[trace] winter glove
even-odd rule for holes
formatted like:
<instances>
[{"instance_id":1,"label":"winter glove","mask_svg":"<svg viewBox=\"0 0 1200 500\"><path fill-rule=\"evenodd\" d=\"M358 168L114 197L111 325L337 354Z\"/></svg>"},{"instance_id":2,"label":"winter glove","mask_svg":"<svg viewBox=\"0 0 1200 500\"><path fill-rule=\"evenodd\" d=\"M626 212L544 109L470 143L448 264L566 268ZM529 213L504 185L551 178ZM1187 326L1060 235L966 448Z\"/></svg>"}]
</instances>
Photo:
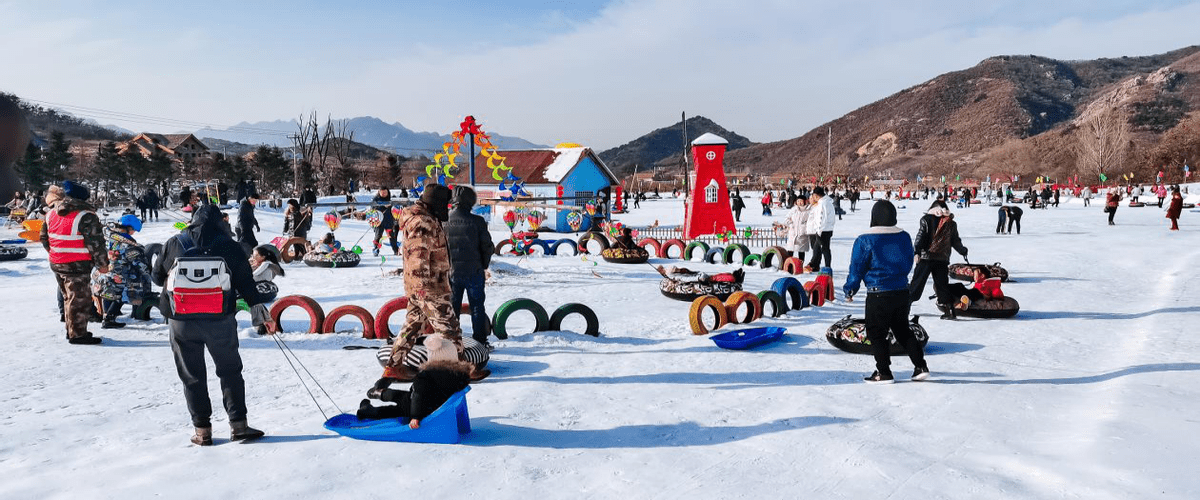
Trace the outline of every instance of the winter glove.
<instances>
[{"instance_id":1,"label":"winter glove","mask_svg":"<svg viewBox=\"0 0 1200 500\"><path fill-rule=\"evenodd\" d=\"M251 307L252 325L256 327L264 325L269 320L269 313L265 304L257 304Z\"/></svg>"}]
</instances>

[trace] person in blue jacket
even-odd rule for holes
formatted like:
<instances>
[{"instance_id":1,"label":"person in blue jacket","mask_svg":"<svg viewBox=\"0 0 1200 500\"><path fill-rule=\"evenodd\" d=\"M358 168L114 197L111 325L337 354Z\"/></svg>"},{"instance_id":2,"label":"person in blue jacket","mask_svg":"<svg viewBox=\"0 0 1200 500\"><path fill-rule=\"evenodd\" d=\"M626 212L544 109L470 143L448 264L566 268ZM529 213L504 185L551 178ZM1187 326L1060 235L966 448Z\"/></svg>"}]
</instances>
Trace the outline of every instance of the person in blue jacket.
<instances>
[{"instance_id":1,"label":"person in blue jacket","mask_svg":"<svg viewBox=\"0 0 1200 500\"><path fill-rule=\"evenodd\" d=\"M869 230L857 237L853 246L849 271L843 289L848 301L858 292L860 283L864 283L868 292L865 305L866 333L871 343L877 371L863 380L869 383L893 383L894 378L890 368L890 344L887 339L889 328L896 341L906 350L915 368L911 380L920 381L929 378L929 371L923 356L922 347L911 331L909 323L910 302L908 292L908 275L913 266L914 249L910 235L896 226L896 209L892 203L882 199L874 204Z\"/></svg>"}]
</instances>

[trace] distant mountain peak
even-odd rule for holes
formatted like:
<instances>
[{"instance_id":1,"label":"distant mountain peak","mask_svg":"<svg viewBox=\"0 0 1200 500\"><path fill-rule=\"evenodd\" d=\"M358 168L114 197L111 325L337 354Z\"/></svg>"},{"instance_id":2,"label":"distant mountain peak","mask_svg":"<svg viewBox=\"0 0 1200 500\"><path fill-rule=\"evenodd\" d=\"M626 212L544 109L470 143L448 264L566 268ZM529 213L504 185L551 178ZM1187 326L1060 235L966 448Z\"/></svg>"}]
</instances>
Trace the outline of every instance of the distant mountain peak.
<instances>
[{"instance_id":1,"label":"distant mountain peak","mask_svg":"<svg viewBox=\"0 0 1200 500\"><path fill-rule=\"evenodd\" d=\"M704 116L696 115L686 119L687 139L683 138L684 121L677 122L669 126L657 129L623 145L602 152L598 155L617 176L632 174L635 167L643 171L652 170L656 165L677 162L686 145L705 133L711 133L721 137L729 142L728 150L734 150L757 144L747 138L725 128Z\"/></svg>"}]
</instances>

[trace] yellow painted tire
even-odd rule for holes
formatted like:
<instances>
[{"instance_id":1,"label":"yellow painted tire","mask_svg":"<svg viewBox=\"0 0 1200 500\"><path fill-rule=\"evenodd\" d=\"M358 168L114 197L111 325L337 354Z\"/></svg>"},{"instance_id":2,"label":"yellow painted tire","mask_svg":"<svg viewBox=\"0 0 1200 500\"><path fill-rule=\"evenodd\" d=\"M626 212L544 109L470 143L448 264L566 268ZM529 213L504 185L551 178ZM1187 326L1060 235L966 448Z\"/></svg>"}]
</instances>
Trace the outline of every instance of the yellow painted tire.
<instances>
[{"instance_id":1,"label":"yellow painted tire","mask_svg":"<svg viewBox=\"0 0 1200 500\"><path fill-rule=\"evenodd\" d=\"M692 331L694 335L706 335L710 330L703 324L702 317L702 312L707 306L713 309L717 319L717 323L712 329L718 329L728 323L728 319L725 306L717 297L710 295L707 295L696 298L692 303L689 313L689 320Z\"/></svg>"}]
</instances>

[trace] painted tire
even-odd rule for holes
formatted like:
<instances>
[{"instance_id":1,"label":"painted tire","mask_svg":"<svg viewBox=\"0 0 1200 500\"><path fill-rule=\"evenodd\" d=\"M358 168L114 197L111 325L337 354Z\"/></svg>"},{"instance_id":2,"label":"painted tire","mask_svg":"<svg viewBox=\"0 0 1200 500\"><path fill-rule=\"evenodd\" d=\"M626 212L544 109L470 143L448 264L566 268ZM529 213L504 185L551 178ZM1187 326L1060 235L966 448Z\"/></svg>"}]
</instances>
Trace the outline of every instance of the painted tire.
<instances>
[{"instance_id":1,"label":"painted tire","mask_svg":"<svg viewBox=\"0 0 1200 500\"><path fill-rule=\"evenodd\" d=\"M712 308L716 315L717 323L712 329L718 329L728 323L728 319L725 305L716 296L706 295L697 298L692 302L689 312L689 321L693 335L706 335L710 330L703 324L702 317L702 312L706 307Z\"/></svg>"},{"instance_id":2,"label":"painted tire","mask_svg":"<svg viewBox=\"0 0 1200 500\"><path fill-rule=\"evenodd\" d=\"M725 302L725 306L728 319L731 324L739 324L750 323L760 318L763 313L763 308L757 296L751 292L739 291L732 294ZM747 316L739 321L737 312L742 303L748 304Z\"/></svg>"},{"instance_id":3,"label":"painted tire","mask_svg":"<svg viewBox=\"0 0 1200 500\"><path fill-rule=\"evenodd\" d=\"M848 316L828 327L826 334L826 338L829 343L840 350L851 353L870 355L874 353L872 347L866 336L865 327L865 319L855 319ZM922 326L916 321L910 321L910 328L923 350L928 342L928 334ZM890 345L890 356L907 355L902 346L898 344L889 332L888 338ZM914 320L918 318L914 316Z\"/></svg>"},{"instance_id":4,"label":"painted tire","mask_svg":"<svg viewBox=\"0 0 1200 500\"><path fill-rule=\"evenodd\" d=\"M550 317L548 329L552 331L561 331L563 319L571 314L578 314L584 317L587 323L585 334L595 337L599 337L599 322L596 313L586 305L578 303L569 303L563 305L556 309Z\"/></svg>"},{"instance_id":5,"label":"painted tire","mask_svg":"<svg viewBox=\"0 0 1200 500\"><path fill-rule=\"evenodd\" d=\"M700 241L693 241L684 248L682 256L682 260L687 261L691 260L694 250L698 248L701 249L702 254L707 254L710 248L707 243Z\"/></svg>"},{"instance_id":6,"label":"painted tire","mask_svg":"<svg viewBox=\"0 0 1200 500\"><path fill-rule=\"evenodd\" d=\"M788 306L783 296L776 292L771 290L765 290L758 293L757 296L763 309L763 313L765 316L765 308L767 303L772 303L772 312L771 317L774 318L784 316L788 311Z\"/></svg>"},{"instance_id":7,"label":"painted tire","mask_svg":"<svg viewBox=\"0 0 1200 500\"><path fill-rule=\"evenodd\" d=\"M735 243L727 246L723 253L723 263L727 264L740 262L745 263L745 260L751 255L749 248L742 244ZM734 254L740 251L741 253L741 259L735 259Z\"/></svg>"},{"instance_id":8,"label":"painted tire","mask_svg":"<svg viewBox=\"0 0 1200 500\"><path fill-rule=\"evenodd\" d=\"M805 292L805 295L808 299L809 305L816 307L823 307L827 298L825 292L815 281L809 281L804 283L803 287Z\"/></svg>"},{"instance_id":9,"label":"painted tire","mask_svg":"<svg viewBox=\"0 0 1200 500\"><path fill-rule=\"evenodd\" d=\"M152 293L152 294L143 299L141 303L133 308L131 315L133 319L141 321L151 321L150 312L151 309L159 309L159 302L160 298L157 293ZM159 311L160 317L161 315L161 311Z\"/></svg>"},{"instance_id":10,"label":"painted tire","mask_svg":"<svg viewBox=\"0 0 1200 500\"><path fill-rule=\"evenodd\" d=\"M761 255L760 267L764 269L771 267L774 265L777 269L782 270L784 260L788 257L788 252L780 246L773 246L764 250Z\"/></svg>"},{"instance_id":11,"label":"painted tire","mask_svg":"<svg viewBox=\"0 0 1200 500\"><path fill-rule=\"evenodd\" d=\"M599 242L602 251L610 248L610 244L607 238L600 233L592 232L588 232L583 235L577 240L579 252L584 253L592 253L588 250L587 245L588 241L595 241Z\"/></svg>"},{"instance_id":12,"label":"painted tire","mask_svg":"<svg viewBox=\"0 0 1200 500\"><path fill-rule=\"evenodd\" d=\"M554 242L550 247L549 255L558 255L560 246L565 245L571 248L574 256L579 254L579 248L575 241L567 238L563 238Z\"/></svg>"},{"instance_id":13,"label":"painted tire","mask_svg":"<svg viewBox=\"0 0 1200 500\"><path fill-rule=\"evenodd\" d=\"M360 320L363 328L363 338L375 338L376 332L374 317L371 313L361 306L353 305L343 305L334 309L327 314L323 322L323 333L336 333L336 321L344 316L349 315L356 317Z\"/></svg>"},{"instance_id":14,"label":"painted tire","mask_svg":"<svg viewBox=\"0 0 1200 500\"><path fill-rule=\"evenodd\" d=\"M534 247L538 247L542 249L542 255L545 256L551 255L549 244L546 240L538 239L532 239L527 247L527 255L534 255L529 250Z\"/></svg>"},{"instance_id":15,"label":"painted tire","mask_svg":"<svg viewBox=\"0 0 1200 500\"><path fill-rule=\"evenodd\" d=\"M145 262L152 271L158 260L162 258L163 246L161 243L150 243L145 246L144 252Z\"/></svg>"},{"instance_id":16,"label":"painted tire","mask_svg":"<svg viewBox=\"0 0 1200 500\"><path fill-rule=\"evenodd\" d=\"M303 262L310 267L337 268L345 268L356 267L361 261L361 257L357 254L347 251L340 251L332 253L309 252L303 258Z\"/></svg>"},{"instance_id":17,"label":"painted tire","mask_svg":"<svg viewBox=\"0 0 1200 500\"><path fill-rule=\"evenodd\" d=\"M503 249L506 247L513 247L514 243L511 238L503 240L496 244L494 251L495 255L499 256L507 254L515 254L515 250L511 250L507 252Z\"/></svg>"},{"instance_id":18,"label":"painted tire","mask_svg":"<svg viewBox=\"0 0 1200 500\"><path fill-rule=\"evenodd\" d=\"M783 261L782 270L787 273L794 275L803 273L804 268L804 264L798 257L788 257Z\"/></svg>"},{"instance_id":19,"label":"painted tire","mask_svg":"<svg viewBox=\"0 0 1200 500\"><path fill-rule=\"evenodd\" d=\"M650 237L643 239L637 243L638 246L648 251L652 255L657 255L661 254L661 250L662 244L657 239ZM650 248L646 248L648 244Z\"/></svg>"},{"instance_id":20,"label":"painted tire","mask_svg":"<svg viewBox=\"0 0 1200 500\"><path fill-rule=\"evenodd\" d=\"M792 277L778 278L772 285L770 289L784 298L790 298L790 310L799 310L809 306L807 296L803 287L799 281Z\"/></svg>"},{"instance_id":21,"label":"painted tire","mask_svg":"<svg viewBox=\"0 0 1200 500\"><path fill-rule=\"evenodd\" d=\"M301 295L291 295L279 299L273 304L270 310L270 316L275 325L274 333L282 333L281 315L283 311L292 306L298 306L308 314L310 318L310 325L307 333L321 333L325 317L325 313L319 304L311 298Z\"/></svg>"},{"instance_id":22,"label":"painted tire","mask_svg":"<svg viewBox=\"0 0 1200 500\"><path fill-rule=\"evenodd\" d=\"M5 245L0 247L0 261L9 261L22 259L28 256L28 250L21 246L13 246Z\"/></svg>"},{"instance_id":23,"label":"painted tire","mask_svg":"<svg viewBox=\"0 0 1200 500\"><path fill-rule=\"evenodd\" d=\"M666 258L671 259L669 252L671 247L677 247L680 251L678 259L683 259L685 248L685 243L679 239L670 239L662 244L657 256L660 258Z\"/></svg>"},{"instance_id":24,"label":"painted tire","mask_svg":"<svg viewBox=\"0 0 1200 500\"><path fill-rule=\"evenodd\" d=\"M295 245L299 244L303 247L308 247L308 242L305 238L299 237L293 237L286 240L283 244L283 248L280 248L280 258L284 263L288 263L299 260L303 260L305 254L297 255L295 251Z\"/></svg>"},{"instance_id":25,"label":"painted tire","mask_svg":"<svg viewBox=\"0 0 1200 500\"><path fill-rule=\"evenodd\" d=\"M375 339L387 339L393 337L388 324L391 315L400 310L406 309L408 304L408 300L406 296L401 296L386 302L377 312L375 316Z\"/></svg>"},{"instance_id":26,"label":"painted tire","mask_svg":"<svg viewBox=\"0 0 1200 500\"><path fill-rule=\"evenodd\" d=\"M715 246L717 247L712 247L706 250L703 261L710 264L718 264L716 259L723 256L725 251L725 247Z\"/></svg>"},{"instance_id":27,"label":"painted tire","mask_svg":"<svg viewBox=\"0 0 1200 500\"><path fill-rule=\"evenodd\" d=\"M524 310L529 311L534 315L536 323L534 331L546 331L549 325L549 318L546 311L543 306L531 299L525 298L515 298L506 302L499 307L494 314L492 320L492 333L499 339L503 340L508 338L507 327L507 321L512 314L518 311Z\"/></svg>"},{"instance_id":28,"label":"painted tire","mask_svg":"<svg viewBox=\"0 0 1200 500\"><path fill-rule=\"evenodd\" d=\"M761 261L763 257L759 254L750 254L745 257L742 262L744 266L757 266Z\"/></svg>"}]
</instances>

